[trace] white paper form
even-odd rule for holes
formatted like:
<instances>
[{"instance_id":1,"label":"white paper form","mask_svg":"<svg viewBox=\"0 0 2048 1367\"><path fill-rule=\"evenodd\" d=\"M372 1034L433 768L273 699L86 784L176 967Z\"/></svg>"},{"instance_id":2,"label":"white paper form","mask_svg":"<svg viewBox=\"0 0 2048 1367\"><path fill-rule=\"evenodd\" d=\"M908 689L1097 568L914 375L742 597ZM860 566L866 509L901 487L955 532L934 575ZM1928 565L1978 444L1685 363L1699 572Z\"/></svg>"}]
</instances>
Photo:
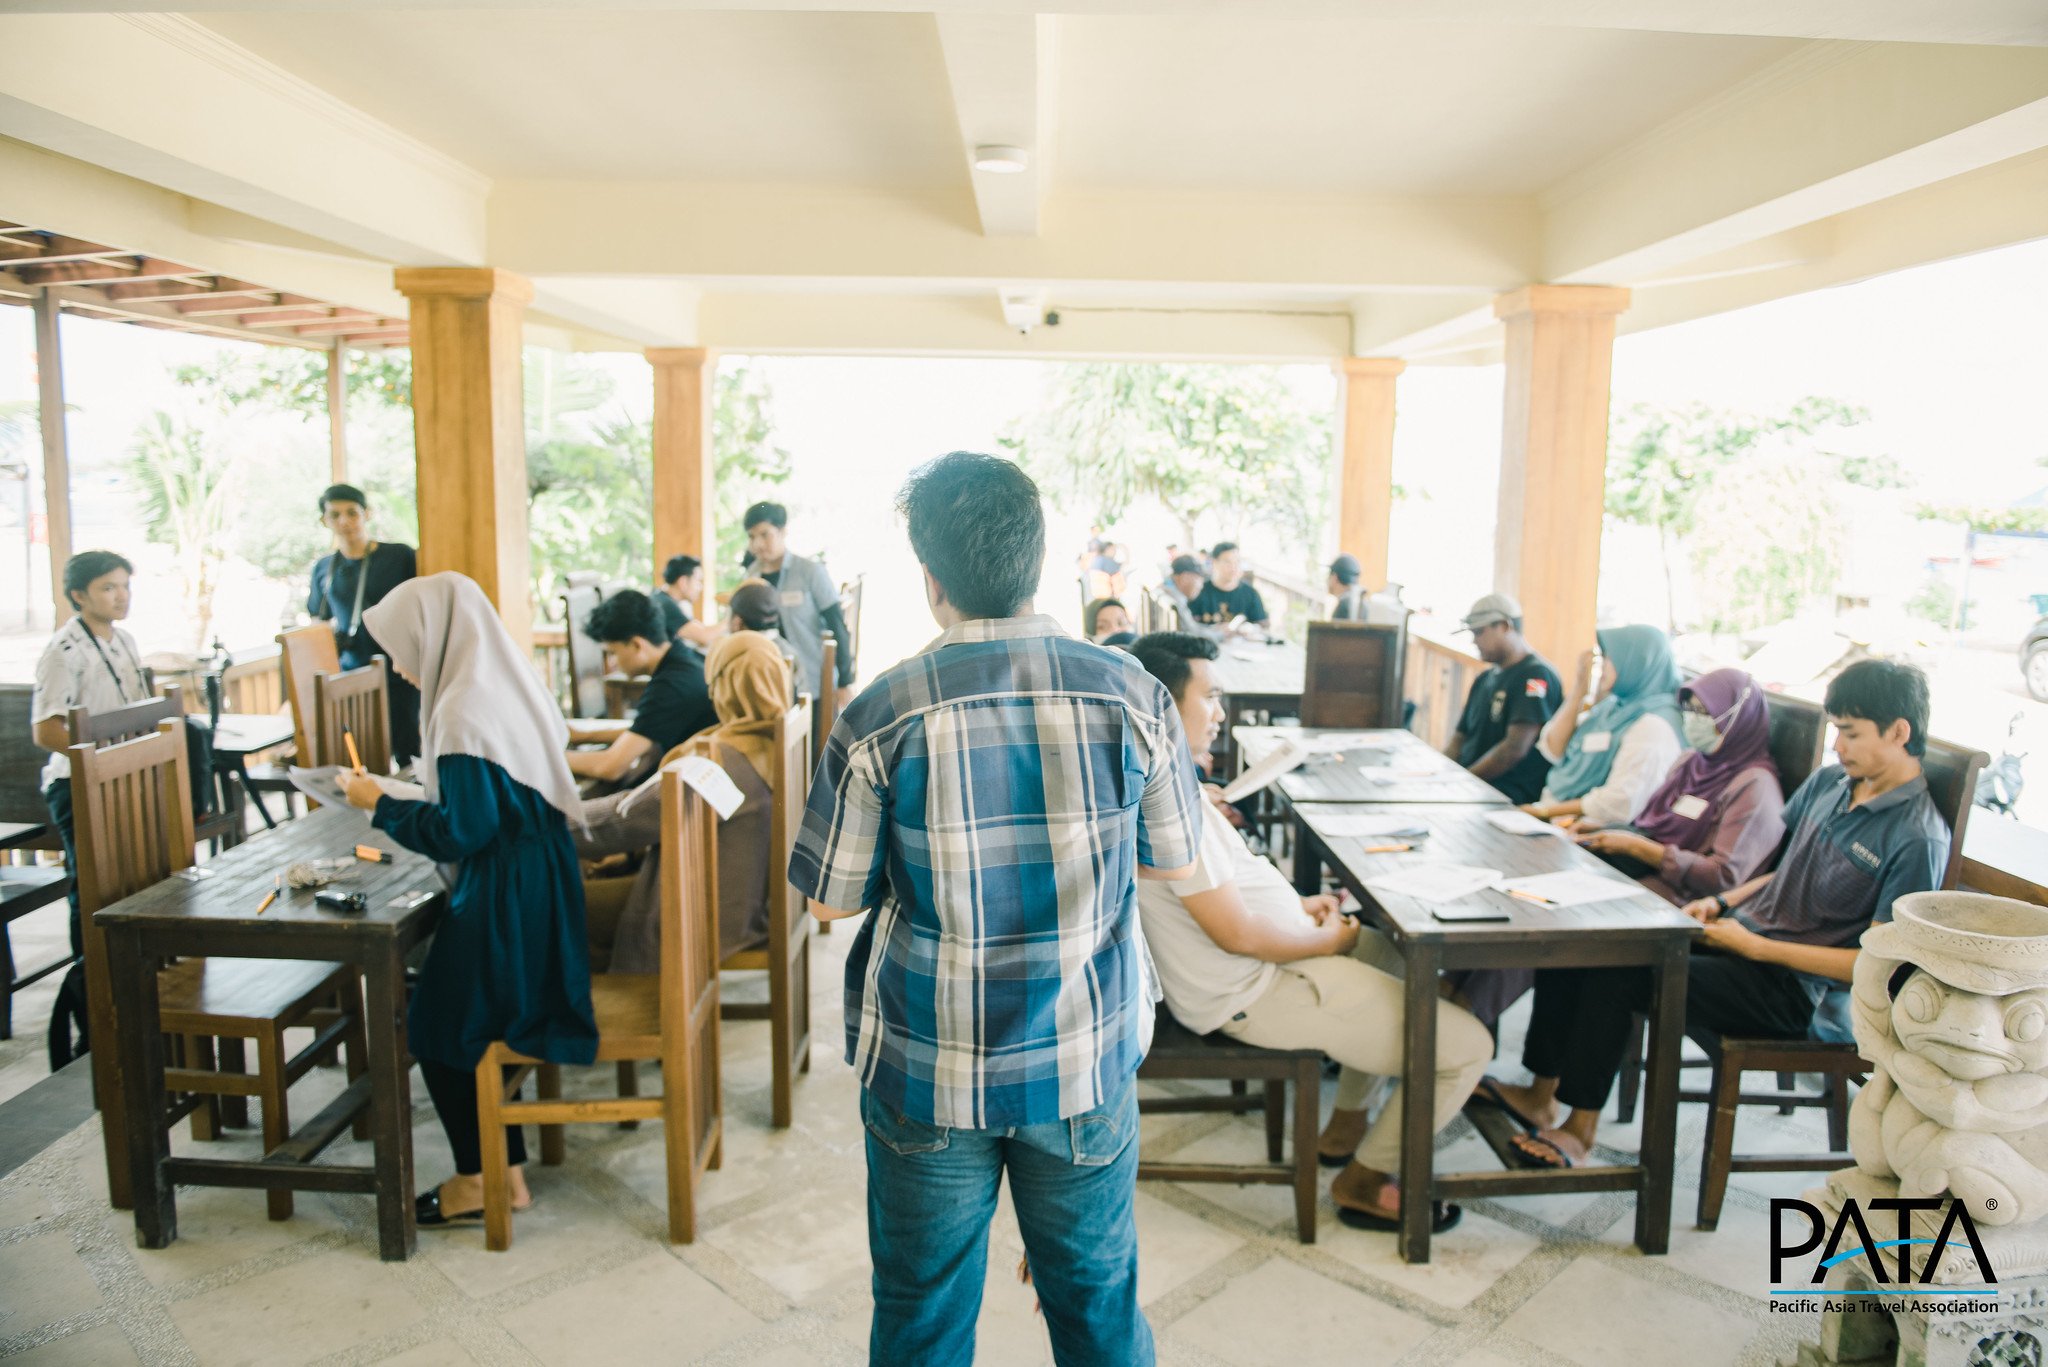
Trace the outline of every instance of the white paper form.
<instances>
[{"instance_id":1,"label":"white paper form","mask_svg":"<svg viewBox=\"0 0 2048 1367\"><path fill-rule=\"evenodd\" d=\"M1430 833L1426 824L1407 817L1360 813L1345 813L1318 817L1314 825L1317 832L1326 837L1423 837Z\"/></svg>"},{"instance_id":2,"label":"white paper form","mask_svg":"<svg viewBox=\"0 0 2048 1367\"><path fill-rule=\"evenodd\" d=\"M1411 897L1426 903L1440 904L1454 902L1495 886L1502 876L1499 870L1447 862L1432 862L1413 865L1379 878L1368 880L1366 886L1378 892Z\"/></svg>"},{"instance_id":3,"label":"white paper form","mask_svg":"<svg viewBox=\"0 0 2048 1367\"><path fill-rule=\"evenodd\" d=\"M1546 874L1503 879L1496 884L1500 891L1540 899L1556 907L1568 907L1631 899L1644 892L1640 886L1584 870L1575 869Z\"/></svg>"},{"instance_id":4,"label":"white paper form","mask_svg":"<svg viewBox=\"0 0 2048 1367\"><path fill-rule=\"evenodd\" d=\"M1246 769L1223 790L1222 797L1226 802L1236 802L1267 787L1278 778L1298 767L1309 755L1309 750L1297 740L1291 738L1282 741L1265 755Z\"/></svg>"},{"instance_id":5,"label":"white paper form","mask_svg":"<svg viewBox=\"0 0 2048 1367\"><path fill-rule=\"evenodd\" d=\"M744 795L722 767L702 755L688 755L677 760L669 767L689 786L705 799L722 820L730 818L744 802Z\"/></svg>"},{"instance_id":6,"label":"white paper form","mask_svg":"<svg viewBox=\"0 0 2048 1367\"><path fill-rule=\"evenodd\" d=\"M288 767L287 776L296 789L313 801L329 806L347 806L346 801L337 779L343 768L340 764L314 768ZM370 775L385 794L397 800L423 801L426 797L425 790L419 785L382 775ZM371 814L366 811L362 813L367 821Z\"/></svg>"},{"instance_id":7,"label":"white paper form","mask_svg":"<svg viewBox=\"0 0 2048 1367\"><path fill-rule=\"evenodd\" d=\"M1485 817L1488 822L1506 833L1525 836L1562 836L1568 834L1563 828L1514 808L1490 812Z\"/></svg>"}]
</instances>

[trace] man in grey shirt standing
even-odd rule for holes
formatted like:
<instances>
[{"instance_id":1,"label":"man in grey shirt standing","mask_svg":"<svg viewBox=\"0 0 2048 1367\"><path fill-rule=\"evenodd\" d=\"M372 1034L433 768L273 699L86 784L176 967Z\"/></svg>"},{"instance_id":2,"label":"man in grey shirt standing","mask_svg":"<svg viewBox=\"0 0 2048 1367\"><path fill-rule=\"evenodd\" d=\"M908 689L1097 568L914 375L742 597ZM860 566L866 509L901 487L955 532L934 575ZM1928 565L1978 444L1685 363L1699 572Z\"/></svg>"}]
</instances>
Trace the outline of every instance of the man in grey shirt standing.
<instances>
[{"instance_id":1,"label":"man in grey shirt standing","mask_svg":"<svg viewBox=\"0 0 2048 1367\"><path fill-rule=\"evenodd\" d=\"M824 633L830 631L838 643L835 683L841 710L851 701L856 668L854 645L834 581L821 563L788 551L786 535L787 509L779 503L763 501L749 506L742 521L748 538L749 572L773 586L780 595L781 634L788 640L796 658L796 683L799 690L819 695Z\"/></svg>"}]
</instances>

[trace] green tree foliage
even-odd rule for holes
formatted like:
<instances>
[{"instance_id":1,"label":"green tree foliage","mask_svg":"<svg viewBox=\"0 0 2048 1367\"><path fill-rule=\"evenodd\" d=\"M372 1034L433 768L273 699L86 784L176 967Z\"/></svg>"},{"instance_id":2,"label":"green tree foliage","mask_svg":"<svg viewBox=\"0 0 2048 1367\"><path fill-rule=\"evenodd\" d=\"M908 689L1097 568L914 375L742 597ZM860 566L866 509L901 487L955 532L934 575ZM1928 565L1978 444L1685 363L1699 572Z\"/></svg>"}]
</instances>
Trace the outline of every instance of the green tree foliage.
<instances>
[{"instance_id":1,"label":"green tree foliage","mask_svg":"<svg viewBox=\"0 0 2048 1367\"><path fill-rule=\"evenodd\" d=\"M129 450L128 473L140 495L150 541L170 547L185 603L183 618L192 626L191 650L202 651L211 626L213 598L228 549L226 533L238 478L237 464L198 427L159 410L139 426Z\"/></svg>"},{"instance_id":2,"label":"green tree foliage","mask_svg":"<svg viewBox=\"0 0 2048 1367\"><path fill-rule=\"evenodd\" d=\"M1311 559L1320 547L1331 463L1329 415L1301 402L1273 368L1249 366L1081 363L1059 366L1037 410L1001 439L1062 509L1085 512L1099 525L1113 525L1139 500L1153 498L1181 523L1183 545L1196 545L1198 525L1234 535L1247 525L1270 526L1284 544L1304 546Z\"/></svg>"},{"instance_id":3,"label":"green tree foliage","mask_svg":"<svg viewBox=\"0 0 2048 1367\"><path fill-rule=\"evenodd\" d=\"M1709 483L1696 508L1698 522L1690 539L1704 628L1719 632L1748 632L1790 618L1809 603L1832 592L1840 576L1846 532L1839 510L1840 474L1796 449L1780 448L1746 457L1734 478L1732 469L1723 469Z\"/></svg>"},{"instance_id":4,"label":"green tree foliage","mask_svg":"<svg viewBox=\"0 0 2048 1367\"><path fill-rule=\"evenodd\" d=\"M1635 405L1612 422L1606 481L1605 512L1613 520L1654 530L1658 537L1666 592L1667 626L1677 629L1673 576L1677 545L1692 542L1702 526L1704 501L1719 488L1724 495L1750 479L1749 466L1768 451L1792 450L1813 466L1830 492L1844 484L1880 489L1900 487L1904 482L1899 465L1888 456L1841 452L1832 448L1835 435L1868 419L1868 411L1831 398L1809 396L1776 413L1750 414L1717 409L1701 404L1677 406ZM1729 608L1748 593L1734 592L1714 609ZM1703 599L1720 591L1717 581L1705 580ZM1774 469L1771 478L1782 481L1790 477Z\"/></svg>"},{"instance_id":5,"label":"green tree foliage","mask_svg":"<svg viewBox=\"0 0 2048 1367\"><path fill-rule=\"evenodd\" d=\"M746 540L741 520L747 505L770 496L791 477L791 453L774 442L773 393L765 375L743 362L721 364L714 393L713 422L716 545L714 574L708 576L719 590L728 590L741 582L740 564Z\"/></svg>"}]
</instances>

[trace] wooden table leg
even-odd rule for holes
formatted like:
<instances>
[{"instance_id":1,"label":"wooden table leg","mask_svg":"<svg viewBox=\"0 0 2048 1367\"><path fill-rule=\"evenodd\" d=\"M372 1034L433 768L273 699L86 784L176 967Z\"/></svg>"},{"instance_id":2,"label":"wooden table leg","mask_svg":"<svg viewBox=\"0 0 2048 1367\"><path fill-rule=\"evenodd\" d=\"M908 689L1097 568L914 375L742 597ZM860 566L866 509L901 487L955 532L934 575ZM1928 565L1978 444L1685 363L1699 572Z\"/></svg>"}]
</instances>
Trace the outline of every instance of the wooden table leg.
<instances>
[{"instance_id":1,"label":"wooden table leg","mask_svg":"<svg viewBox=\"0 0 2048 1367\"><path fill-rule=\"evenodd\" d=\"M1663 1254L1668 1250L1674 1177L1676 1124L1689 959L1689 944L1679 941L1668 946L1653 966L1655 1003L1650 1021L1639 1161L1643 1169L1638 1195L1635 1242L1645 1254Z\"/></svg>"},{"instance_id":2,"label":"wooden table leg","mask_svg":"<svg viewBox=\"0 0 2048 1367\"><path fill-rule=\"evenodd\" d=\"M404 1261L416 1248L413 1157L411 1143L410 1061L406 1045L403 959L395 947L386 952L373 953L363 965L368 1063L372 1081L371 1124L376 1180L380 1257L386 1261Z\"/></svg>"},{"instance_id":3,"label":"wooden table leg","mask_svg":"<svg viewBox=\"0 0 2048 1367\"><path fill-rule=\"evenodd\" d=\"M120 1124L128 1162L129 1183L139 1247L155 1249L166 1247L176 1238L175 1192L162 1171L169 1154L165 1098L163 1038L158 1027L160 1012L155 958L144 954L135 932L114 926L104 931L110 988L124 1006L119 1018L122 1025L113 1040L95 1039L95 1048L114 1048L120 1060L121 1116L103 1115L102 1122Z\"/></svg>"},{"instance_id":4,"label":"wooden table leg","mask_svg":"<svg viewBox=\"0 0 2048 1367\"><path fill-rule=\"evenodd\" d=\"M1433 1211L1438 986L1442 951L1433 943L1410 940L1404 947L1404 1057L1401 1083L1402 1133L1400 1182L1402 1210L1399 1244L1403 1260L1415 1265L1429 1262Z\"/></svg>"}]
</instances>

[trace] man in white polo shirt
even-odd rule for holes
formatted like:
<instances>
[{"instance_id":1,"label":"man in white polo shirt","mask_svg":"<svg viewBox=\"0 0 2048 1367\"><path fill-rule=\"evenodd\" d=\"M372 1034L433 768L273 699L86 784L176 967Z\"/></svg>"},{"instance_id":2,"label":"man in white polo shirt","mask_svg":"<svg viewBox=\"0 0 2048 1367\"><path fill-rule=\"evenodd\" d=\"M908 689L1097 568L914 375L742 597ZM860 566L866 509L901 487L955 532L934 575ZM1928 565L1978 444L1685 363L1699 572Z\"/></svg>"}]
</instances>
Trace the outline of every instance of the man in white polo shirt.
<instances>
[{"instance_id":1,"label":"man in white polo shirt","mask_svg":"<svg viewBox=\"0 0 2048 1367\"><path fill-rule=\"evenodd\" d=\"M31 714L33 739L53 754L42 772L43 794L75 879L70 899L70 938L74 956L83 952L78 900L69 761L63 750L71 743L67 714L80 705L95 713L141 701L150 695L134 638L114 624L129 616L131 564L116 552L96 550L73 555L65 566L64 589L77 614L61 626L44 650L35 669ZM86 1050L84 982L80 966L74 965L62 983L51 1017L48 1038L52 1071Z\"/></svg>"},{"instance_id":2,"label":"man in white polo shirt","mask_svg":"<svg viewBox=\"0 0 2048 1367\"><path fill-rule=\"evenodd\" d=\"M1373 1076L1398 1076L1402 1068L1404 999L1400 980L1352 955L1361 934L1329 895L1300 898L1276 866L1251 851L1212 799L1205 803L1198 865L1186 879L1137 885L1141 922L1167 1004L1183 1026L1197 1033L1217 1032L1260 1048L1318 1048L1342 1064L1334 1110L1317 1146L1324 1166L1343 1167L1329 1193L1344 1224L1383 1231L1399 1227L1400 1105L1392 1100L1369 1127L1365 1099ZM1209 665L1219 654L1215 641L1188 633L1160 632L1139 638L1131 652L1172 694L1194 756L1206 755L1222 723L1220 692ZM1493 1042L1485 1027L1460 1007L1439 1002L1435 1129L1456 1115L1493 1054ZM1459 1208L1445 1203L1433 1213L1433 1227L1440 1233L1459 1221Z\"/></svg>"}]
</instances>

